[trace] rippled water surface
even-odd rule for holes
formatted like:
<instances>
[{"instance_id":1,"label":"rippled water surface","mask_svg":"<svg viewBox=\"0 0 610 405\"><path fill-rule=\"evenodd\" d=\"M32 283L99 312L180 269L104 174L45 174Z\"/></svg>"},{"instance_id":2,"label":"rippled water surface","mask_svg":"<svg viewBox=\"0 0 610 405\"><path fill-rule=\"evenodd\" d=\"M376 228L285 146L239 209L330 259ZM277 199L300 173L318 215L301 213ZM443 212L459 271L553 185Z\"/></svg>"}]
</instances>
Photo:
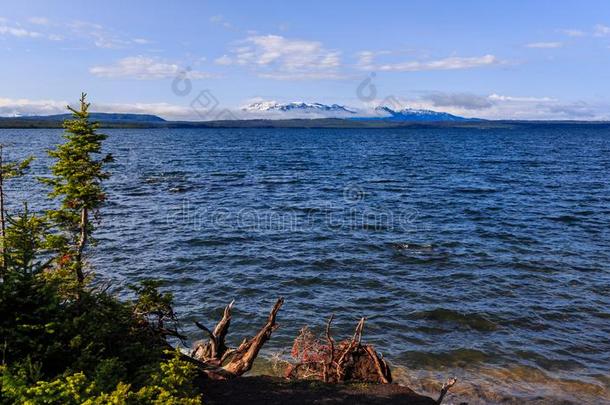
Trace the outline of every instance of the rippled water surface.
<instances>
[{"instance_id":1,"label":"rippled water surface","mask_svg":"<svg viewBox=\"0 0 610 405\"><path fill-rule=\"evenodd\" d=\"M454 400L489 402L507 400L546 403L563 399L578 403L609 402L610 336L610 129L606 126L535 126L510 129L309 130L301 129L204 129L108 130L107 149L116 156L93 261L97 272L120 286L149 276L167 281L187 335L200 338L191 321L196 319L211 325L221 306L236 298L232 343L254 332L278 295L287 298L279 319L281 325L267 346L267 353L287 348L305 323L320 331L329 313L335 313L335 336L349 335L360 316L368 316L365 339L378 347L398 368L395 374L418 389L436 391L433 382L456 374L461 382L455 389ZM37 158L32 176L8 185L12 203L41 189L33 177L46 174L45 150L60 141L60 130L0 130L0 139L11 158L33 153ZM38 209L45 202L38 196Z\"/></svg>"}]
</instances>

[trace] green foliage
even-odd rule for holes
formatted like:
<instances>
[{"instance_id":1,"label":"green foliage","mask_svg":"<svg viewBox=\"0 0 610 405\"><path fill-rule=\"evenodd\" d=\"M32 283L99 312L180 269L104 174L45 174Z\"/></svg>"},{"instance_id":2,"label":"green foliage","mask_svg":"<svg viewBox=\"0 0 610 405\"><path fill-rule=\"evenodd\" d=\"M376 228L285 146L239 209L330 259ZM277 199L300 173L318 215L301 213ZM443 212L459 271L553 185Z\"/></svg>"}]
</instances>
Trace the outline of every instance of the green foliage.
<instances>
[{"instance_id":1,"label":"green foliage","mask_svg":"<svg viewBox=\"0 0 610 405\"><path fill-rule=\"evenodd\" d=\"M193 384L197 373L192 365L181 360L178 352L168 353L167 336L179 337L171 294L159 292L159 282L147 281L131 287L137 298L132 301L122 301L103 290L99 290L84 276L82 254L94 229L88 215L96 213L105 200L101 182L108 176L102 167L111 157L94 158L101 150L105 135L96 133L97 125L88 120L88 104L83 93L80 110L71 109L75 119L66 122L65 142L49 154L57 159L51 170L54 177L43 181L54 188L50 196L61 199L61 205L44 217L31 212L26 202L21 212L9 216L0 203L2 230L2 272L0 276L0 405L17 403L26 404L165 404L188 405L200 403L199 395ZM4 197L1 180L22 174L30 161L0 164L0 197Z\"/></svg>"},{"instance_id":2,"label":"green foliage","mask_svg":"<svg viewBox=\"0 0 610 405\"><path fill-rule=\"evenodd\" d=\"M178 405L197 405L202 403L200 396L192 383L196 372L193 366L187 362L180 360L178 352L173 357L160 365L160 369L149 376L151 383L138 389L127 383L119 382L112 388L107 390L100 386L98 381L89 379L83 372L79 372L62 376L51 381L38 381L30 386L22 375L10 373L6 368L0 369L2 373L1 382L1 393L4 400L28 405L49 404L73 404L104 405L108 404L127 405L163 404Z\"/></svg>"},{"instance_id":3,"label":"green foliage","mask_svg":"<svg viewBox=\"0 0 610 405\"><path fill-rule=\"evenodd\" d=\"M5 249L6 243L4 239L6 235L6 223L5 200L5 194L4 190L6 181L16 177L23 176L27 168L28 169L33 158L32 156L28 157L22 161L5 162L3 158L3 150L4 146L0 144L0 237L2 238L0 241L0 271L1 276L5 276L7 263L6 248Z\"/></svg>"},{"instance_id":4,"label":"green foliage","mask_svg":"<svg viewBox=\"0 0 610 405\"><path fill-rule=\"evenodd\" d=\"M15 216L6 215L9 225L6 229L3 243L5 247L5 266L9 269L20 274L34 274L43 270L48 265L37 259L46 247L45 236L48 231L48 226L44 218L31 213L28 209L27 203L24 203L24 207L22 212Z\"/></svg>"},{"instance_id":5,"label":"green foliage","mask_svg":"<svg viewBox=\"0 0 610 405\"><path fill-rule=\"evenodd\" d=\"M109 177L109 174L103 171L103 165L113 159L109 154L99 159L94 159L94 155L102 153L102 141L106 139L106 135L98 133L99 124L89 121L89 108L90 104L86 102L86 94L83 93L80 100L80 111L68 106L75 119L64 121L66 142L60 145L54 150L49 151L50 156L57 159L56 163L50 168L54 177L43 181L53 186L53 190L50 194L51 198L62 197L62 206L57 215L65 215L66 219L71 219L71 225L76 226L79 220L78 216L82 208L98 209L104 200L104 194L101 182Z\"/></svg>"},{"instance_id":6,"label":"green foliage","mask_svg":"<svg viewBox=\"0 0 610 405\"><path fill-rule=\"evenodd\" d=\"M163 283L156 280L143 280L137 285L132 285L128 287L135 292L138 297L134 305L134 315L139 318L142 318L149 326L155 334L181 337L177 330L177 320L172 305L172 297L171 293L161 293L159 289Z\"/></svg>"},{"instance_id":7,"label":"green foliage","mask_svg":"<svg viewBox=\"0 0 610 405\"><path fill-rule=\"evenodd\" d=\"M135 288L140 295L132 302L122 302L103 292L84 291L79 299L66 299L62 295L61 284L29 273L3 281L0 286L0 334L3 340L3 358L9 380L3 382L3 397L12 398L49 395L67 401L68 397L77 401L82 395L96 393L112 395L121 382L137 388L134 401L139 397L162 398L174 401L175 397L194 394L191 385L195 370L177 358L163 363L168 345L165 341L165 332L148 323L147 319L156 319L159 310L172 307L169 295L159 293L151 282ZM85 385L75 384L82 380L78 372L88 377ZM17 390L16 386L27 386L28 390ZM33 403L54 403L36 399ZM38 381L52 379L48 384ZM156 313L151 315L146 308ZM20 384L13 382L18 377Z\"/></svg>"},{"instance_id":8,"label":"green foliage","mask_svg":"<svg viewBox=\"0 0 610 405\"><path fill-rule=\"evenodd\" d=\"M73 265L78 281L82 284L84 280L82 269L82 254L93 233L94 227L89 217L96 212L105 200L105 194L101 182L110 176L103 169L104 165L112 161L112 156L108 154L96 159L95 155L102 155L102 141L106 139L106 135L98 133L99 124L89 120L89 110L90 104L86 102L86 94L82 93L80 101L80 110L67 106L73 114L73 119L64 121L65 134L63 138L67 141L47 153L57 161L51 168L53 177L40 180L53 187L49 197L60 199L61 204L58 209L50 210L47 215L57 226L62 233L51 239L56 249L62 252L64 258L69 258L63 265Z\"/></svg>"},{"instance_id":9,"label":"green foliage","mask_svg":"<svg viewBox=\"0 0 610 405\"><path fill-rule=\"evenodd\" d=\"M33 156L29 156L22 161L5 162L0 160L2 163L0 166L0 172L4 180L13 179L11 178L23 176L25 172L29 167L34 158ZM0 152L1 154L4 146L0 145Z\"/></svg>"}]
</instances>

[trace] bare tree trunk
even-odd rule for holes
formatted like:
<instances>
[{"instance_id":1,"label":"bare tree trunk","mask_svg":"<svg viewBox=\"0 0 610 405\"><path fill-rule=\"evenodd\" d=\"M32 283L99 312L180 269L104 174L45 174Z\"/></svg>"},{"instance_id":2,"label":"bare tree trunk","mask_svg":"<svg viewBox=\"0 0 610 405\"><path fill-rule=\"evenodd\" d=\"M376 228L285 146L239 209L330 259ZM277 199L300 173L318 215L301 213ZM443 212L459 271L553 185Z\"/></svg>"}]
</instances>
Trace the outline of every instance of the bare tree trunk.
<instances>
[{"instance_id":1,"label":"bare tree trunk","mask_svg":"<svg viewBox=\"0 0 610 405\"><path fill-rule=\"evenodd\" d=\"M81 285L84 283L84 275L83 271L82 258L83 252L88 240L88 235L87 231L88 225L88 208L84 207L81 211L80 230L80 236L79 241L77 246L76 259L76 274L78 283Z\"/></svg>"}]
</instances>

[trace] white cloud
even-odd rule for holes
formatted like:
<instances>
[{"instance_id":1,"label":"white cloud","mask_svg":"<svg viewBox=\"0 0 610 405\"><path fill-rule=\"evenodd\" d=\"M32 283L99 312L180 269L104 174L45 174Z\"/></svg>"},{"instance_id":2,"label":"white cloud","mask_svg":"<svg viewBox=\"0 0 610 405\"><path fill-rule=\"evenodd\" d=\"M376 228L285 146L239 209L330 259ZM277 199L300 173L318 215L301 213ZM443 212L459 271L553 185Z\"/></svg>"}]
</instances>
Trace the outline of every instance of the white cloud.
<instances>
[{"instance_id":1,"label":"white cloud","mask_svg":"<svg viewBox=\"0 0 610 405\"><path fill-rule=\"evenodd\" d=\"M561 32L570 37L582 37L588 35L583 31L575 29L563 29L565 30L561 30Z\"/></svg>"},{"instance_id":2,"label":"white cloud","mask_svg":"<svg viewBox=\"0 0 610 405\"><path fill-rule=\"evenodd\" d=\"M144 38L130 38L118 33L99 24L86 21L81 21L77 20L67 24L67 28L75 35L91 42L98 48L111 49L123 49L131 47L134 45L145 45L150 43L150 41Z\"/></svg>"},{"instance_id":3,"label":"white cloud","mask_svg":"<svg viewBox=\"0 0 610 405\"><path fill-rule=\"evenodd\" d=\"M0 97L0 116L11 116L34 115L46 115L62 113L66 111L67 102L64 101L48 100L13 99Z\"/></svg>"},{"instance_id":4,"label":"white cloud","mask_svg":"<svg viewBox=\"0 0 610 405\"><path fill-rule=\"evenodd\" d=\"M558 100L548 97L517 97L513 96L499 95L494 93L488 96L491 100L498 101L524 102L542 102L540 103L556 101Z\"/></svg>"},{"instance_id":5,"label":"white cloud","mask_svg":"<svg viewBox=\"0 0 610 405\"><path fill-rule=\"evenodd\" d=\"M599 24L594 27L594 36L601 37L610 35L610 26L608 26L601 24Z\"/></svg>"},{"instance_id":6,"label":"white cloud","mask_svg":"<svg viewBox=\"0 0 610 405\"><path fill-rule=\"evenodd\" d=\"M27 20L31 23L37 25L49 25L50 23L49 19L45 17L31 17Z\"/></svg>"},{"instance_id":7,"label":"white cloud","mask_svg":"<svg viewBox=\"0 0 610 405\"><path fill-rule=\"evenodd\" d=\"M196 119L197 116L194 110L189 106L183 106L166 103L131 103L133 104L121 103L116 104L108 103L93 103L91 107L91 111L98 112L121 113L152 114L160 116L167 119ZM47 99L37 100L4 98L0 97L0 116L21 116L44 115L50 115L67 113L66 105L70 104L66 101Z\"/></svg>"},{"instance_id":8,"label":"white cloud","mask_svg":"<svg viewBox=\"0 0 610 405\"><path fill-rule=\"evenodd\" d=\"M214 64L215 63L219 65L229 65L233 63L232 59L227 55L224 55L214 60Z\"/></svg>"},{"instance_id":9,"label":"white cloud","mask_svg":"<svg viewBox=\"0 0 610 405\"><path fill-rule=\"evenodd\" d=\"M216 15L211 17L210 17L209 21L215 24L221 25L223 27L227 29L232 29L234 28L232 24L227 21L226 20L222 15Z\"/></svg>"},{"instance_id":10,"label":"white cloud","mask_svg":"<svg viewBox=\"0 0 610 405\"><path fill-rule=\"evenodd\" d=\"M79 39L89 41L99 48L118 49L131 47L135 45L145 45L151 43L149 40L142 38L135 38L131 39L106 28L99 24L82 21L73 21L69 23L61 23L51 22L47 17L31 17L23 24L17 21L11 22L5 18L0 18L0 37L5 36L10 36L24 38L29 38L44 39L54 41L62 41L66 39ZM30 29L27 25L31 26L36 25L36 30Z\"/></svg>"},{"instance_id":11,"label":"white cloud","mask_svg":"<svg viewBox=\"0 0 610 405\"><path fill-rule=\"evenodd\" d=\"M373 65L376 53L372 51L362 51L358 53L358 65L362 67L368 67Z\"/></svg>"},{"instance_id":12,"label":"white cloud","mask_svg":"<svg viewBox=\"0 0 610 405\"><path fill-rule=\"evenodd\" d=\"M466 93L431 92L414 98L390 98L395 106L442 111L461 116L489 119L536 120L610 120L609 106L601 103L589 103L582 101L564 101L550 97L504 95L495 93L487 95L481 95ZM370 104L376 106L385 102L377 100Z\"/></svg>"},{"instance_id":13,"label":"white cloud","mask_svg":"<svg viewBox=\"0 0 610 405\"><path fill-rule=\"evenodd\" d=\"M160 103L135 103L129 104L125 103L111 104L92 104L92 111L100 112L121 113L148 114L158 115L159 116L166 119L177 120L187 120L196 118L196 112L189 106L181 106L162 102Z\"/></svg>"},{"instance_id":14,"label":"white cloud","mask_svg":"<svg viewBox=\"0 0 610 405\"><path fill-rule=\"evenodd\" d=\"M341 65L340 52L326 49L321 42L296 39L290 39L276 35L253 35L241 41L241 45L232 50L233 57L231 61L235 64L251 67L262 77L282 80L291 79L314 79L341 78L338 69ZM228 62L228 58L223 61Z\"/></svg>"},{"instance_id":15,"label":"white cloud","mask_svg":"<svg viewBox=\"0 0 610 405\"><path fill-rule=\"evenodd\" d=\"M420 71L446 70L469 69L498 64L501 62L493 55L489 54L481 56L471 57L451 57L435 60L413 61L379 64L375 64L373 60L373 55L366 53L363 56L361 53L359 67L364 70L389 71L407 72Z\"/></svg>"},{"instance_id":16,"label":"white cloud","mask_svg":"<svg viewBox=\"0 0 610 405\"><path fill-rule=\"evenodd\" d=\"M534 42L536 43L532 43L526 44L527 49L528 48L551 49L555 48L559 48L563 46L563 43L559 42Z\"/></svg>"},{"instance_id":17,"label":"white cloud","mask_svg":"<svg viewBox=\"0 0 610 405\"><path fill-rule=\"evenodd\" d=\"M112 65L98 66L90 67L89 72L98 77L115 78L129 78L141 80L170 78L175 77L183 71L178 64L160 60L162 59L143 56L125 57ZM187 72L187 76L192 79L199 79L212 76L204 72L191 70Z\"/></svg>"},{"instance_id":18,"label":"white cloud","mask_svg":"<svg viewBox=\"0 0 610 405\"><path fill-rule=\"evenodd\" d=\"M349 77L342 73L328 72L289 72L285 73L279 72L275 72L271 73L259 73L258 76L263 78L286 81L293 80L341 80L349 78Z\"/></svg>"},{"instance_id":19,"label":"white cloud","mask_svg":"<svg viewBox=\"0 0 610 405\"><path fill-rule=\"evenodd\" d=\"M421 97L419 99L430 101L434 107L456 107L468 110L481 110L489 108L493 106L493 100L488 96L482 96L470 93L456 93L440 92L431 92Z\"/></svg>"},{"instance_id":20,"label":"white cloud","mask_svg":"<svg viewBox=\"0 0 610 405\"><path fill-rule=\"evenodd\" d=\"M21 27L22 26L8 25L8 21L4 20L0 22L0 36L4 36L8 35L16 37L29 38L36 38L43 37L41 33L34 31L27 30Z\"/></svg>"}]
</instances>

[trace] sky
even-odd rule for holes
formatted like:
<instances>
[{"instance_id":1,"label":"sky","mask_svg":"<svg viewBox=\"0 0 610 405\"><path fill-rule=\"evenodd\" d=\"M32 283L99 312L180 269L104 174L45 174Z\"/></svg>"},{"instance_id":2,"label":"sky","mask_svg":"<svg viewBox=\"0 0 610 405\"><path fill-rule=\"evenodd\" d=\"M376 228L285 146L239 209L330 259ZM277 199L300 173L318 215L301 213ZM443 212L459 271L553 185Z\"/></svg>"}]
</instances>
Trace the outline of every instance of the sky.
<instances>
[{"instance_id":1,"label":"sky","mask_svg":"<svg viewBox=\"0 0 610 405\"><path fill-rule=\"evenodd\" d=\"M532 0L494 1L300 1L105 1L0 0L0 116L63 113L66 104L75 102L82 91L87 92L96 111L150 113L169 119L211 119L243 117L243 106L260 101L340 103L365 112L383 104L397 108L424 108L466 116L495 119L610 119L610 1Z\"/></svg>"}]
</instances>

